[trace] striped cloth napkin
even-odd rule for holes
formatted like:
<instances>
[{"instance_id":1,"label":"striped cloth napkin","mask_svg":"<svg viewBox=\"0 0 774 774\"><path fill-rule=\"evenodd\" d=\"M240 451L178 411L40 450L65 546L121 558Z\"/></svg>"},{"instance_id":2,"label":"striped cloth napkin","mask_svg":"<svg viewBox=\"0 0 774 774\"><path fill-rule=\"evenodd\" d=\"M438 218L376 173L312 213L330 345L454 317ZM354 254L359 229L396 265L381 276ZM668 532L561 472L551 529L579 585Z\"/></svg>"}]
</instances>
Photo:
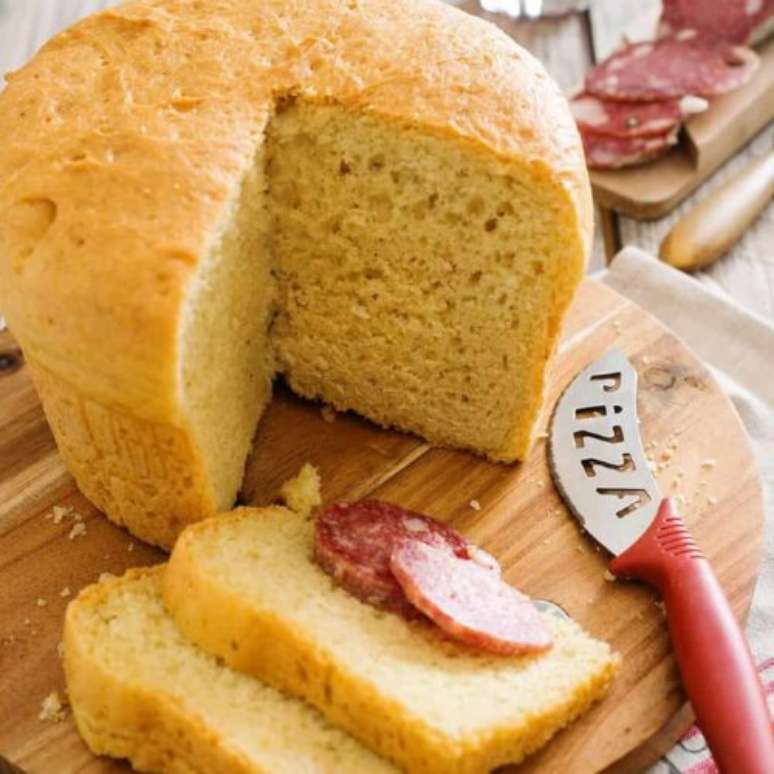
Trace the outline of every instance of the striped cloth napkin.
<instances>
[{"instance_id":1,"label":"striped cloth napkin","mask_svg":"<svg viewBox=\"0 0 774 774\"><path fill-rule=\"evenodd\" d=\"M774 327L767 321L743 309L721 291L711 289L634 247L627 247L616 256L608 269L595 277L647 310L686 342L710 369L721 387L733 401L746 428L757 460L764 491L765 519L763 561L748 620L747 632L769 700L769 706L774 716ZM699 728L694 726L667 755L649 770L648 774L713 774L718 771Z\"/></svg>"}]
</instances>

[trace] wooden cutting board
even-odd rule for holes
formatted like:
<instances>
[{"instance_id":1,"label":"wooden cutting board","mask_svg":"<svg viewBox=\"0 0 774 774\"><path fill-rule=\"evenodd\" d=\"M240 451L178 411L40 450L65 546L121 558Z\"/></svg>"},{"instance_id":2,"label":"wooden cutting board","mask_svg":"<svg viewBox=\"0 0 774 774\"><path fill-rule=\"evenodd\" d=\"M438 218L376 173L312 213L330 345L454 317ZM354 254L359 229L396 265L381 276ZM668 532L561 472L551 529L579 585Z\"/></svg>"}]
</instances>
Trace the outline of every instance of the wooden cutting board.
<instances>
[{"instance_id":1,"label":"wooden cutting board","mask_svg":"<svg viewBox=\"0 0 774 774\"><path fill-rule=\"evenodd\" d=\"M508 579L530 595L556 601L592 634L609 641L624 657L623 667L609 697L517 770L586 774L610 767L617 771L638 771L669 747L690 722L660 608L653 593L643 586L605 580L606 558L581 534L553 488L547 467L545 438L539 438L524 465L491 464L463 452L430 448L414 437L379 429L350 414L325 422L318 405L300 401L281 388L261 424L245 478L243 502L269 503L282 482L308 460L320 468L325 502L372 496L394 501L451 522L501 561ZM34 774L128 771L127 765L93 757L80 740L70 717L57 723L38 720L41 700L54 689L64 689L57 649L67 597L105 572L161 561L163 554L142 544L108 522L80 494L61 463L18 349L7 332L0 341L0 754ZM682 510L693 532L712 562L739 618L746 615L759 565L762 517L761 493L748 443L732 405L686 347L644 311L592 280L586 280L566 322L562 347L552 366L546 409L538 430L545 431L549 408L575 373L616 343L631 357L641 376L639 407L645 443L654 442L662 491L683 496ZM69 515L58 524L48 517L54 505L73 506L84 518L87 534L69 539L74 522Z\"/></svg>"}]
</instances>

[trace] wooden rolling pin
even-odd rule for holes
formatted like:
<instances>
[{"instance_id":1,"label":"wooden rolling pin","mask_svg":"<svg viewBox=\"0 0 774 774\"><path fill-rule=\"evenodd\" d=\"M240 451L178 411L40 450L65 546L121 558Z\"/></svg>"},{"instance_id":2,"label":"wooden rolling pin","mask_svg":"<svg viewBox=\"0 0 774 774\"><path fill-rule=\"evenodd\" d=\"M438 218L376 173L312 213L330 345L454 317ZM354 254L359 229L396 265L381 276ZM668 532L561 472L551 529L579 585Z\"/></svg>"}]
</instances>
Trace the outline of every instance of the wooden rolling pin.
<instances>
[{"instance_id":1,"label":"wooden rolling pin","mask_svg":"<svg viewBox=\"0 0 774 774\"><path fill-rule=\"evenodd\" d=\"M660 250L661 259L674 267L689 271L696 270L713 262L727 252L765 208L774 194L774 150L757 157L746 167L700 203L674 226L661 243Z\"/></svg>"}]
</instances>

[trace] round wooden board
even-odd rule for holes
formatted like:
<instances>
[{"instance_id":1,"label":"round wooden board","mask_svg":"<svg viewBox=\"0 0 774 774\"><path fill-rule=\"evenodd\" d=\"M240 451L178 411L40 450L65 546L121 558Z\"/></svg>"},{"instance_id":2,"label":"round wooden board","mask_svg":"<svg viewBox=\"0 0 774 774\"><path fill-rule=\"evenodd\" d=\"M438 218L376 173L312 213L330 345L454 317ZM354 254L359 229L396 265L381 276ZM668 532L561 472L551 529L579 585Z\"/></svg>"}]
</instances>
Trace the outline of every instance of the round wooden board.
<instances>
[{"instance_id":1,"label":"round wooden board","mask_svg":"<svg viewBox=\"0 0 774 774\"><path fill-rule=\"evenodd\" d=\"M516 466L492 464L460 451L432 449L413 437L380 429L350 414L325 422L319 406L298 400L281 387L261 424L246 474L241 501L260 504L272 501L282 482L308 460L321 470L325 502L373 495L451 522L500 559L509 580L532 596L554 600L596 637L607 640L623 657L623 667L608 697L515 770L587 774L598 770L639 771L675 741L690 721L661 611L654 593L641 584L606 581L606 557L579 530L552 485L547 465L545 439L540 436L526 462ZM92 757L80 741L70 719L54 725L37 719L42 697L64 685L56 652L67 598L59 595L65 586L73 593L104 571L120 572L127 567L159 561L163 556L109 523L78 493L58 458L24 367L0 379L0 586L0 753L29 772L87 772L126 771L126 765ZM566 322L562 345L553 363L545 410L537 432L544 433L551 406L575 373L615 344L629 356L640 374L639 414L645 443L653 442L662 492L686 498L681 508L691 530L713 564L739 618L746 616L759 566L762 526L761 492L750 448L735 410L700 363L683 344L644 311L593 280L585 280ZM88 536L68 541L72 522L44 519L54 504L73 505L86 520ZM14 347L6 333L0 354ZM49 601L45 607L35 606L38 596Z\"/></svg>"}]
</instances>

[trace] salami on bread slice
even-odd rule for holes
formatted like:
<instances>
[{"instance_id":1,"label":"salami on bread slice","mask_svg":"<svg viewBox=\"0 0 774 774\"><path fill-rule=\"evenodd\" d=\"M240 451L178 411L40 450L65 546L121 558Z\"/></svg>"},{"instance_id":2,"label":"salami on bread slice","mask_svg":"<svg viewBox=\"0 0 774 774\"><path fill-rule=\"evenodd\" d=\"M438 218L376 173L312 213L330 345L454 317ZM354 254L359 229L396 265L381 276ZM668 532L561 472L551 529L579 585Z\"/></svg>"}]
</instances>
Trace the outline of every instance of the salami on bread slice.
<instances>
[{"instance_id":1,"label":"salami on bread slice","mask_svg":"<svg viewBox=\"0 0 774 774\"><path fill-rule=\"evenodd\" d=\"M701 34L739 44L751 44L759 42L774 30L774 0L723 0L719 2L708 2L708 0L662 0L662 13L660 25L661 34L670 34L685 29L692 29Z\"/></svg>"},{"instance_id":2,"label":"salami on bread slice","mask_svg":"<svg viewBox=\"0 0 774 774\"><path fill-rule=\"evenodd\" d=\"M609 136L626 138L659 135L664 135L677 128L690 116L705 111L708 105L707 101L701 98L688 96L678 99L671 99L648 102L612 100L606 99L584 92L573 97L570 102L571 109L578 125L581 130Z\"/></svg>"},{"instance_id":3,"label":"salami on bread slice","mask_svg":"<svg viewBox=\"0 0 774 774\"><path fill-rule=\"evenodd\" d=\"M395 547L391 557L390 566L407 597L412 603L452 638L480 650L502 655L511 655L544 652L552 646L552 638L541 616L530 600L491 571L470 560L462 559L424 542L403 538Z\"/></svg>"},{"instance_id":4,"label":"salami on bread slice","mask_svg":"<svg viewBox=\"0 0 774 774\"><path fill-rule=\"evenodd\" d=\"M440 522L389 503L372 500L352 503L336 503L320 513L316 520L315 556L323 569L352 594L363 601L409 618L416 618L419 612L406 597L390 568L390 559L394 546L402 539L409 538L441 548L446 552L470 560L469 544L457 531Z\"/></svg>"},{"instance_id":5,"label":"salami on bread slice","mask_svg":"<svg viewBox=\"0 0 774 774\"><path fill-rule=\"evenodd\" d=\"M603 99L648 102L655 100L678 99L690 94L705 97L726 93L740 87L749 80L759 64L759 58L751 49L719 40L708 39L691 30L684 30L657 40L626 45L588 72L585 82L586 91Z\"/></svg>"},{"instance_id":6,"label":"salami on bread slice","mask_svg":"<svg viewBox=\"0 0 774 774\"><path fill-rule=\"evenodd\" d=\"M362 602L334 582L313 557L315 523L283 508L243 509L199 523L182 532L164 575L164 602L186 637L236 670L254 675L291 695L300 696L316 706L328 719L408 771L429 774L483 774L502 764L520 761L603 695L618 665L608 646L587 636L574 622L541 614L554 642L546 653L517 656L492 655L455 642L423 621L409 621Z\"/></svg>"}]
</instances>

